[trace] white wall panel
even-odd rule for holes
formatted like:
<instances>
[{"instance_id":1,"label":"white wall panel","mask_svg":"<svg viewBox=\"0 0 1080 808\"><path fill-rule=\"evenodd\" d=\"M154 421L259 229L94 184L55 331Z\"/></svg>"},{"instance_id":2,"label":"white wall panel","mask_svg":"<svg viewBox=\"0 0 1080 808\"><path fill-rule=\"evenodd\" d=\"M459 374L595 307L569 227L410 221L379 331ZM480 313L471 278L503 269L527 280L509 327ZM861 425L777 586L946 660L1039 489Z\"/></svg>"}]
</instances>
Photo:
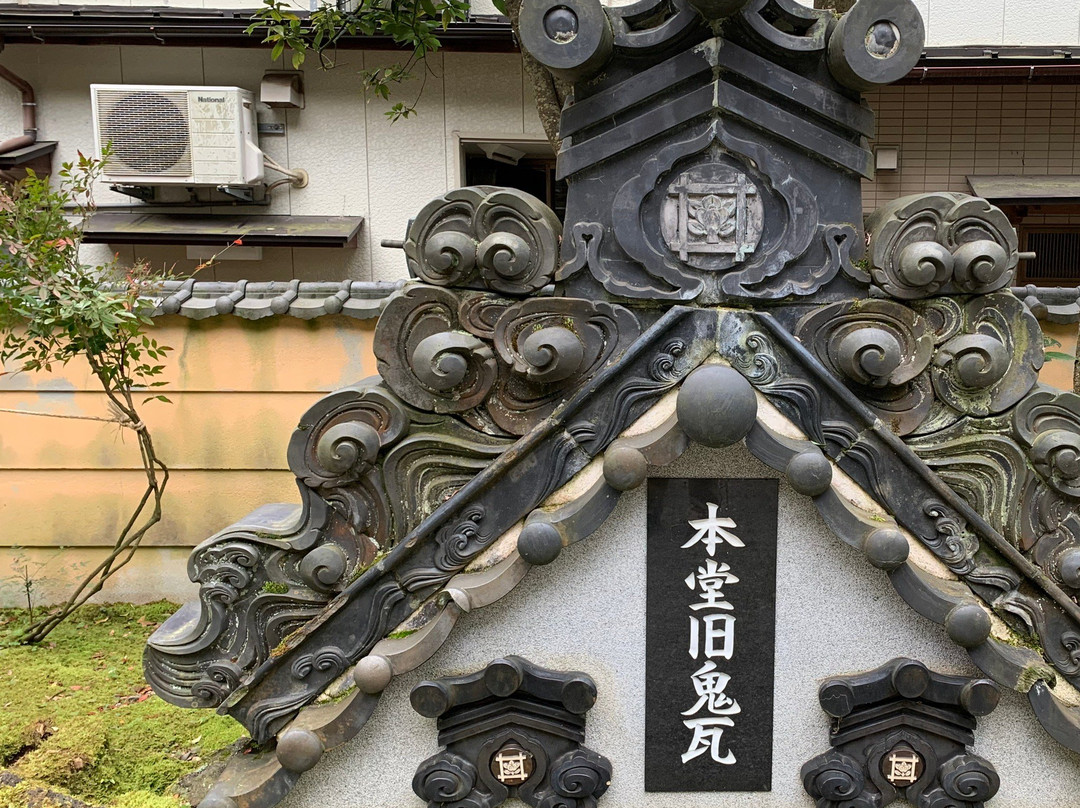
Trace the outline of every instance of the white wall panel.
<instances>
[{"instance_id":1,"label":"white wall panel","mask_svg":"<svg viewBox=\"0 0 1080 808\"><path fill-rule=\"evenodd\" d=\"M403 238L409 220L425 203L446 191L445 102L442 81L444 56L436 53L428 64L434 75L429 75L414 116L392 124L384 113L397 101L411 102L420 88L420 81L416 79L395 88L390 102L370 98L365 106L367 135L367 163L369 194L371 280L392 280L407 276L402 252L378 246L381 238ZM366 69L393 63L394 53L364 53Z\"/></svg>"},{"instance_id":2,"label":"white wall panel","mask_svg":"<svg viewBox=\"0 0 1080 808\"><path fill-rule=\"evenodd\" d=\"M58 45L46 47L11 44L0 53L0 62L20 75L34 87L37 101L37 119L40 139L59 141L54 158L54 168L58 170L61 163L77 160L79 150L89 155L95 151L89 85L93 83L118 83L122 81L120 48L112 46L91 47ZM127 198L104 189L96 197L100 205L123 203ZM16 103L6 109L0 107L0 117L15 116L15 120L21 120L17 98Z\"/></svg>"},{"instance_id":3,"label":"white wall panel","mask_svg":"<svg viewBox=\"0 0 1080 808\"><path fill-rule=\"evenodd\" d=\"M1049 3L1044 0L1008 0L1005 5L1004 28L1004 42L1011 44L1043 45L1077 44L1080 40L1080 0L1059 0Z\"/></svg>"},{"instance_id":4,"label":"white wall panel","mask_svg":"<svg viewBox=\"0 0 1080 808\"><path fill-rule=\"evenodd\" d=\"M303 280L354 278L369 280L371 246L366 105L357 73L362 69L364 54L356 50L339 53L340 65L329 71L319 69L314 58L304 65L306 106L301 110L289 110L286 116L287 137L263 136L262 142L283 141L287 149L286 158L275 158L287 167L304 169L309 175L309 186L299 189L283 186L274 192L285 191L290 202L292 215L338 215L363 216L365 220L356 249L337 250L325 249L294 250L294 276ZM399 125L406 127L414 123L410 120ZM267 176L281 177L272 172Z\"/></svg>"},{"instance_id":5,"label":"white wall panel","mask_svg":"<svg viewBox=\"0 0 1080 808\"><path fill-rule=\"evenodd\" d=\"M121 81L130 84L179 84L200 85L208 83L205 77L203 62L203 49L194 47L133 46L129 45L120 48L121 74ZM229 81L224 83L231 86L235 82Z\"/></svg>"},{"instance_id":6,"label":"white wall panel","mask_svg":"<svg viewBox=\"0 0 1080 808\"><path fill-rule=\"evenodd\" d=\"M456 149L455 132L466 134L486 133L494 136L506 134L520 134L524 133L522 69L520 57L516 54L478 54L446 52L443 56L443 78L445 90L446 180L448 188L459 184L455 175Z\"/></svg>"},{"instance_id":7,"label":"white wall panel","mask_svg":"<svg viewBox=\"0 0 1080 808\"><path fill-rule=\"evenodd\" d=\"M1001 44L1003 40L1005 0L930 0L927 31L927 44L931 46L949 45Z\"/></svg>"}]
</instances>

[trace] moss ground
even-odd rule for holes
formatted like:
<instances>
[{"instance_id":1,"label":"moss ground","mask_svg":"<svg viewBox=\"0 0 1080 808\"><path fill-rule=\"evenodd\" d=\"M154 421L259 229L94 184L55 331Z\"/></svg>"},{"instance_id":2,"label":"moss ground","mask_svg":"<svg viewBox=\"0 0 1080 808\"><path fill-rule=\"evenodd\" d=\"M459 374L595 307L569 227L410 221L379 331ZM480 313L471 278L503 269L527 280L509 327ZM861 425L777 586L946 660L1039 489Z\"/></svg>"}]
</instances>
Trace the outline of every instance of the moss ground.
<instances>
[{"instance_id":1,"label":"moss ground","mask_svg":"<svg viewBox=\"0 0 1080 808\"><path fill-rule=\"evenodd\" d=\"M179 808L183 803L168 791L180 777L200 767L213 753L232 744L244 734L241 725L207 710L190 710L172 706L153 694L142 676L142 648L148 636L177 606L161 602L147 605L115 604L84 607L50 634L41 646L0 646L0 766L24 779L15 787L0 786L0 808L26 806L26 789L40 787L71 795L92 804L112 808ZM16 635L27 619L26 610L0 610L0 644Z\"/></svg>"}]
</instances>

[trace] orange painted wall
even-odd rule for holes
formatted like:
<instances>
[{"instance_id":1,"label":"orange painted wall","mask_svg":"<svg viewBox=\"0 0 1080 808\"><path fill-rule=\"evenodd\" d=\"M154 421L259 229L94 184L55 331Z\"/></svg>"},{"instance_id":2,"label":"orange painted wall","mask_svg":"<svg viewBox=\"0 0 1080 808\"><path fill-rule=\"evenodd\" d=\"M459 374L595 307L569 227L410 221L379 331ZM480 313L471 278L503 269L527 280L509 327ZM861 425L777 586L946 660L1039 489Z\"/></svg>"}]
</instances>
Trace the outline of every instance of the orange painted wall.
<instances>
[{"instance_id":1,"label":"orange painted wall","mask_svg":"<svg viewBox=\"0 0 1080 808\"><path fill-rule=\"evenodd\" d=\"M278 317L252 322L229 316L199 321L165 316L155 321L155 338L175 349L168 359L163 391L174 403L149 402L143 411L161 456L173 472L164 500L164 520L146 537L145 546L122 577L101 595L107 600L189 599L196 590L187 580L185 564L188 549L266 502L297 502L295 483L284 458L290 434L307 408L323 395L376 373L371 347L374 323L330 316L308 321ZM143 489L136 445L128 431L100 422L28 416L0 411L0 579L0 603L17 603L22 594L13 567L30 564L41 603L55 599L80 571L101 557ZM0 409L105 416L108 410L86 367L74 364L56 373L0 375Z\"/></svg>"}]
</instances>

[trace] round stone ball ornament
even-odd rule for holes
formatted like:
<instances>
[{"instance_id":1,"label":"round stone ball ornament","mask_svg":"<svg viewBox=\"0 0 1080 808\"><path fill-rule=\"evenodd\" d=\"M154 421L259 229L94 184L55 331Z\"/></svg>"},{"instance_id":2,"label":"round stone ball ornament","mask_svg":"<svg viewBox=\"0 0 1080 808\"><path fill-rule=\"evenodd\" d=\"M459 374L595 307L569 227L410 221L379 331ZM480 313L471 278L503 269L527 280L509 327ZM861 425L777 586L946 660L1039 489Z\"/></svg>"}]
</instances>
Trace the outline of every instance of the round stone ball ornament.
<instances>
[{"instance_id":1,"label":"round stone ball ornament","mask_svg":"<svg viewBox=\"0 0 1080 808\"><path fill-rule=\"evenodd\" d=\"M739 372L729 367L717 365L707 365L693 371L685 380L678 394L676 406L679 425L691 440L713 448L720 448L732 445L745 437L756 423L757 401L753 387Z\"/></svg>"}]
</instances>

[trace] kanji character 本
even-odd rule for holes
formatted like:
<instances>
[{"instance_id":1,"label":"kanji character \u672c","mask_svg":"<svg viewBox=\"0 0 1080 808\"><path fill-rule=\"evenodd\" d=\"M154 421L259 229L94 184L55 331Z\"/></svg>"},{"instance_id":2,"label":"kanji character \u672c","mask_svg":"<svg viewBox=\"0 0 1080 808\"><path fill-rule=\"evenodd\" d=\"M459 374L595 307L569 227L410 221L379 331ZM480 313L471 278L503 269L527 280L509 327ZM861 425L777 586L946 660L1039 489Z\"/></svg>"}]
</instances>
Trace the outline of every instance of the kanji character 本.
<instances>
[{"instance_id":1,"label":"kanji character \u672c","mask_svg":"<svg viewBox=\"0 0 1080 808\"><path fill-rule=\"evenodd\" d=\"M690 615L691 624L689 652L692 658L697 660L702 650L707 659L714 659L720 657L730 660L733 653L735 616L726 614L709 614L700 619Z\"/></svg>"},{"instance_id":2,"label":"kanji character \u672c","mask_svg":"<svg viewBox=\"0 0 1080 808\"><path fill-rule=\"evenodd\" d=\"M681 714L685 716L693 716L705 706L711 714L729 716L741 713L741 709L736 700L726 694L725 690L731 678L728 674L717 670L716 662L709 661L691 676L699 701L691 708Z\"/></svg>"},{"instance_id":3,"label":"kanji character \u672c","mask_svg":"<svg viewBox=\"0 0 1080 808\"><path fill-rule=\"evenodd\" d=\"M720 747L723 732L725 728L734 726L733 720L723 716L711 716L684 720L684 725L694 731L688 750L681 756L682 763L686 763L700 756L706 752L710 752L711 759L719 764L728 765L736 763L735 755L729 750L721 754Z\"/></svg>"},{"instance_id":4,"label":"kanji character \u672c","mask_svg":"<svg viewBox=\"0 0 1080 808\"><path fill-rule=\"evenodd\" d=\"M739 579L730 570L730 566L725 563L719 564L713 559L707 559L705 565L698 568L697 574L691 574L685 580L686 585L693 590L700 589L701 602L690 605L691 609L697 611L708 608L715 608L727 610L733 609L732 604L723 599L724 595L722 588L725 584L731 584L738 583Z\"/></svg>"},{"instance_id":5,"label":"kanji character \u672c","mask_svg":"<svg viewBox=\"0 0 1080 808\"><path fill-rule=\"evenodd\" d=\"M682 549L689 548L700 541L705 545L709 555L714 557L717 545L727 543L736 548L740 548L745 546L740 538L725 528L736 528L734 520L724 517L717 517L718 505L709 501L707 519L691 520L687 523L697 531L694 535L686 544L682 545Z\"/></svg>"}]
</instances>

